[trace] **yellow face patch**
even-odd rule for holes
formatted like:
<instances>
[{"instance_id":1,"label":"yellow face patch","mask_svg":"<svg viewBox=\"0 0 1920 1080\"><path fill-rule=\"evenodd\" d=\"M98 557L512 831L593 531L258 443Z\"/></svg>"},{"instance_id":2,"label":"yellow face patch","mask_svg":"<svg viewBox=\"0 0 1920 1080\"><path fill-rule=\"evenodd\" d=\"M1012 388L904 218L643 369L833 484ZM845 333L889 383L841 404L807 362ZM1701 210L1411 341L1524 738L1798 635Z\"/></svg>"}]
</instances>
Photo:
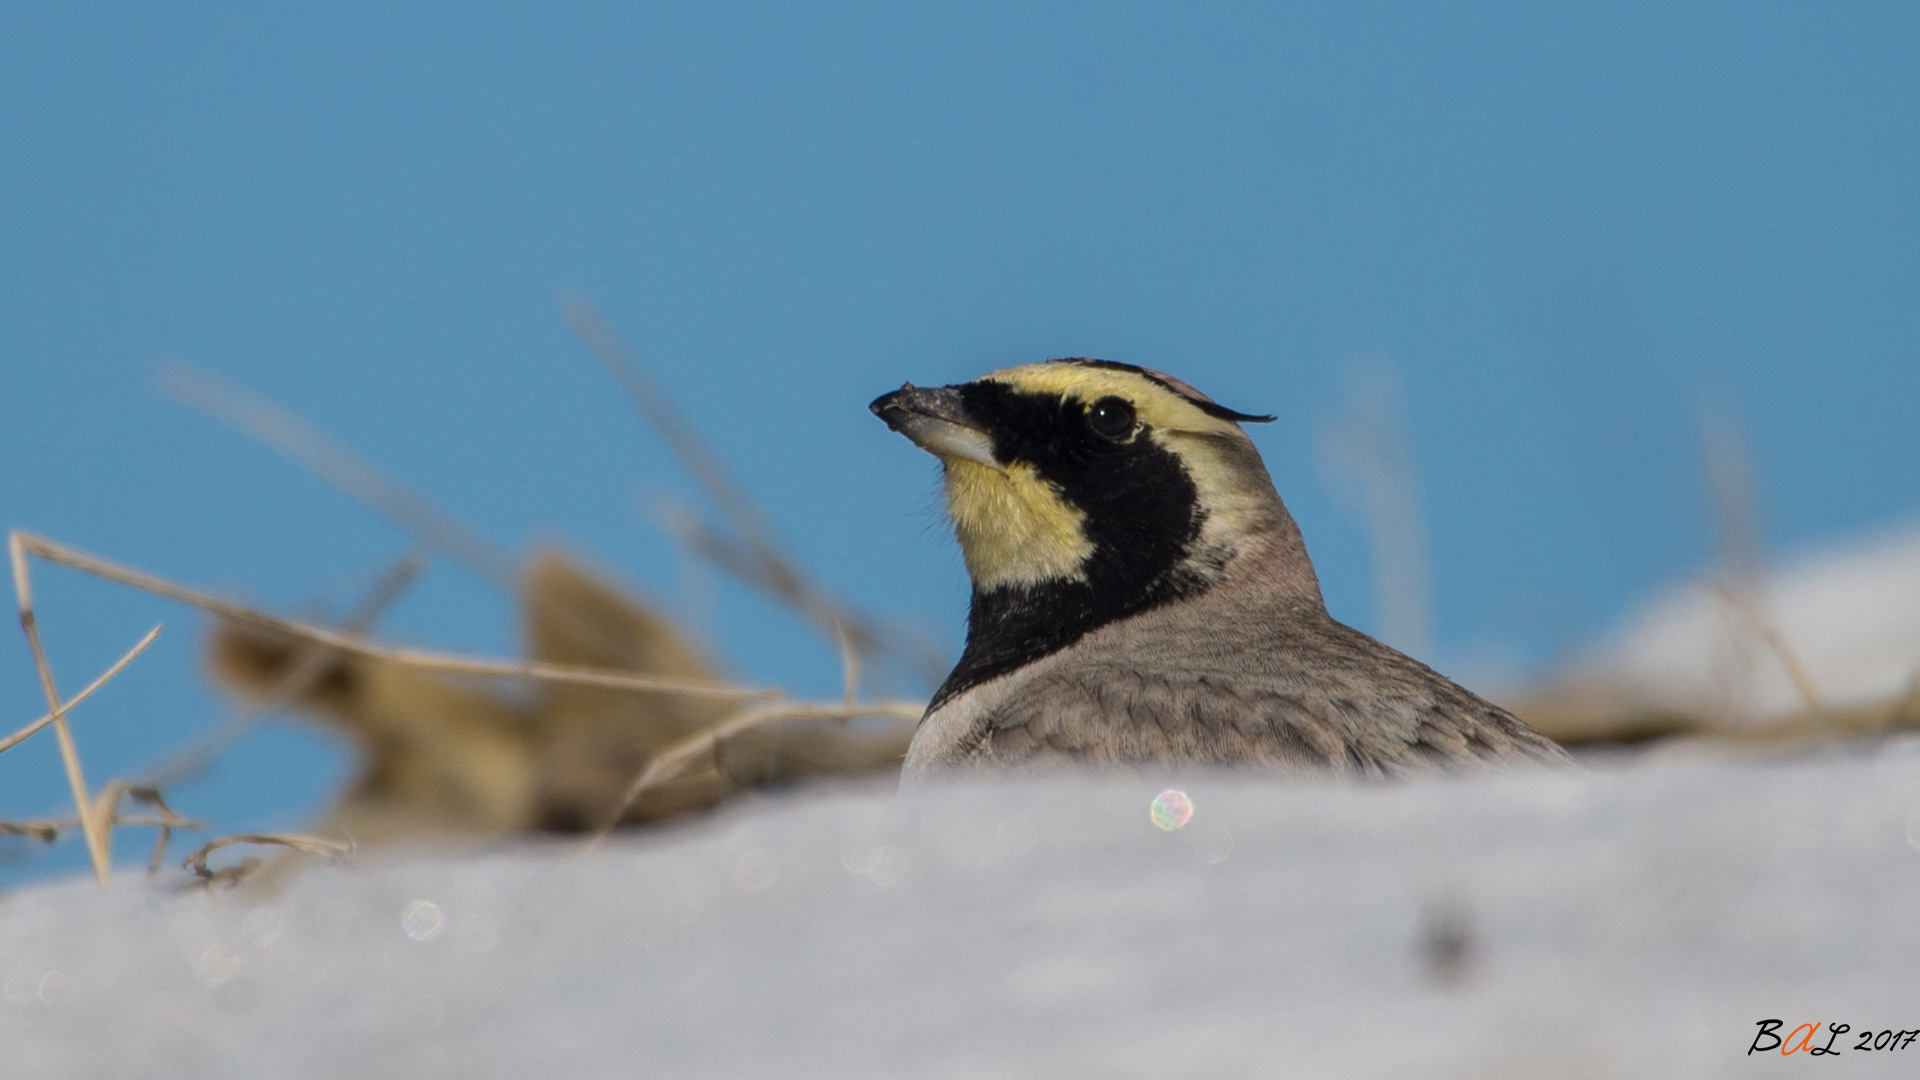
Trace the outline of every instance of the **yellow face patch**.
<instances>
[{"instance_id":1,"label":"yellow face patch","mask_svg":"<svg viewBox=\"0 0 1920 1080\"><path fill-rule=\"evenodd\" d=\"M982 591L1005 585L1034 584L1050 580L1084 579L1084 563L1094 550L1083 529L1084 514L1067 502L1055 486L1042 478L1031 464L1015 463L1002 470L962 459L945 459L945 499L970 576Z\"/></svg>"},{"instance_id":2,"label":"yellow face patch","mask_svg":"<svg viewBox=\"0 0 1920 1080\"><path fill-rule=\"evenodd\" d=\"M1181 563L1197 573L1214 573L1240 549L1246 536L1274 528L1279 503L1253 445L1235 421L1211 413L1181 389L1147 373L1071 361L1051 361L999 370L981 377L978 382L1003 384L1017 394L1089 407L1106 397L1128 401L1140 426L1138 437L1170 453L1193 486L1203 523ZM945 462L945 500L974 586L984 591L1004 586L1088 580L1088 567L1098 554L1088 535L1087 515L1054 482L1043 478L1036 463L1018 460L996 465L933 450Z\"/></svg>"}]
</instances>

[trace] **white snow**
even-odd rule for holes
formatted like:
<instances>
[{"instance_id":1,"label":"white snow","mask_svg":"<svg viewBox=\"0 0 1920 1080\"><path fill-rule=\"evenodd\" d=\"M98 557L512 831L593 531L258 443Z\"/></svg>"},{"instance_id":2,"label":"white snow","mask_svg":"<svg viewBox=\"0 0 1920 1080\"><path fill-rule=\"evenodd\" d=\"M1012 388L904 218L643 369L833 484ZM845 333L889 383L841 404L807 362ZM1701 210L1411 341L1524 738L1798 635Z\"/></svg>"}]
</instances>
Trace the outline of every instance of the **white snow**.
<instances>
[{"instance_id":1,"label":"white snow","mask_svg":"<svg viewBox=\"0 0 1920 1080\"><path fill-rule=\"evenodd\" d=\"M1860 1052L1842 1035L1838 1057L1746 1053L1760 1019L1920 1030L1920 741L1773 765L1707 761L1377 786L1283 785L1214 775L1181 781L1196 810L1185 828L1163 833L1147 811L1161 784L1148 779L1026 781L917 791L824 789L745 803L703 820L618 841L590 858L559 844L313 869L275 898L169 893L130 873L103 897L88 880L65 880L0 897L0 1075L28 1077L1146 1077L1583 1077L1910 1076L1920 1072L1920 1050Z\"/></svg>"},{"instance_id":2,"label":"white snow","mask_svg":"<svg viewBox=\"0 0 1920 1080\"><path fill-rule=\"evenodd\" d=\"M1760 612L1806 668L1823 706L1845 706L1892 699L1906 692L1920 668L1920 527L1910 527L1793 561L1767 577L1760 590ZM1674 589L1648 606L1577 666L1576 678L1592 679L1654 707L1750 722L1804 711L1804 702L1779 659L1754 632L1752 622L1704 586Z\"/></svg>"}]
</instances>

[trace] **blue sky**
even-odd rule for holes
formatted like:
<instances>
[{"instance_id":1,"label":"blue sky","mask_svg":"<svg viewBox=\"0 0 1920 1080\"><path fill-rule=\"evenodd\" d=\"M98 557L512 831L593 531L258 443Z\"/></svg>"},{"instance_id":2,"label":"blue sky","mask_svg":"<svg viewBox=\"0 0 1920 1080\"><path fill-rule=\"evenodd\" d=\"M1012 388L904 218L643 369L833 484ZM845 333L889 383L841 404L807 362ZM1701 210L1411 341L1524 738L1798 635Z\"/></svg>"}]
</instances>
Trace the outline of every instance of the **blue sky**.
<instances>
[{"instance_id":1,"label":"blue sky","mask_svg":"<svg viewBox=\"0 0 1920 1080\"><path fill-rule=\"evenodd\" d=\"M833 653L798 624L679 555L646 507L698 493L565 327L559 297L593 296L833 590L959 646L966 581L934 507L935 466L867 415L865 402L905 380L934 384L1052 355L1095 355L1168 369L1236 408L1280 416L1254 435L1305 531L1336 615L1375 625L1366 531L1316 471L1313 434L1338 408L1354 365L1384 357L1402 373L1432 566L1435 656L1458 671L1543 663L1605 630L1635 600L1706 569L1710 550L1696 416L1706 400L1738 416L1755 464L1768 552L1776 557L1909 519L1920 496L1913 403L1920 398L1920 12L1908 5L1166 5L1011 5L321 5L6 6L0 27L0 520L277 609L343 602L409 543L402 533L289 464L152 392L155 371L179 358L242 381L306 415L509 548L562 539L691 620L740 676L829 694ZM150 761L220 715L197 670L198 617L177 607L49 568L39 573L43 614L62 684L74 690L156 620L163 642L74 721L95 782ZM321 737L284 724L258 734L179 801L226 828L297 824L343 774L345 758ZM491 654L515 649L512 605L456 568L438 564L386 625L404 641ZM50 739L0 757L0 817L55 811L64 795ZM0 697L24 723L40 702L24 646L0 646ZM34 867L73 865L76 845Z\"/></svg>"}]
</instances>

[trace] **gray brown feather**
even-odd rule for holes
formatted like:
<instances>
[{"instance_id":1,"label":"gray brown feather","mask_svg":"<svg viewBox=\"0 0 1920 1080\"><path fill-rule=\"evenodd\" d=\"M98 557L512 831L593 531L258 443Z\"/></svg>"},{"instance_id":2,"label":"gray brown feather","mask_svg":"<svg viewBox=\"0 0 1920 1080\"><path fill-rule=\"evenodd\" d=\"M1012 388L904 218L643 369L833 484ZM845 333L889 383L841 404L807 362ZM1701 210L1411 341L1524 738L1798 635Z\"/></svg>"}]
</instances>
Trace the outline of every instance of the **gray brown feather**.
<instances>
[{"instance_id":1,"label":"gray brown feather","mask_svg":"<svg viewBox=\"0 0 1920 1080\"><path fill-rule=\"evenodd\" d=\"M1382 777L1568 760L1564 751L1519 720L1414 660L1333 619L1316 602L1261 602L1241 590L1220 590L1103 627L1069 648L968 692L927 718L907 762L910 772L956 766L1027 767L1186 763L1197 766L1253 766L1282 773Z\"/></svg>"}]
</instances>

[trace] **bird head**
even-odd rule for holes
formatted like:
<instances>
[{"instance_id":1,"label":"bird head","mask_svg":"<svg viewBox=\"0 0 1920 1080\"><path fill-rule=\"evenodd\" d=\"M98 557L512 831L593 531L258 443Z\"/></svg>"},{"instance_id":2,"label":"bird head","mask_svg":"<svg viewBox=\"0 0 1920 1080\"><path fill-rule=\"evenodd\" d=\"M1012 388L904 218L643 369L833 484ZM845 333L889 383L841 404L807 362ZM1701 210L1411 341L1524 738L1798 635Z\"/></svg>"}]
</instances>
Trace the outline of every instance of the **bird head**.
<instances>
[{"instance_id":1,"label":"bird head","mask_svg":"<svg viewBox=\"0 0 1920 1080\"><path fill-rule=\"evenodd\" d=\"M1090 589L1096 606L1116 615L1218 580L1247 555L1270 556L1279 548L1299 548L1298 536L1242 423L1273 420L1228 409L1178 379L1144 368L1101 360L1071 359L1007 368L958 385L922 389L909 384L872 402L873 413L944 463L945 502L977 594L1075 585ZM1293 576L1317 598L1318 587L1301 548Z\"/></svg>"}]
</instances>

